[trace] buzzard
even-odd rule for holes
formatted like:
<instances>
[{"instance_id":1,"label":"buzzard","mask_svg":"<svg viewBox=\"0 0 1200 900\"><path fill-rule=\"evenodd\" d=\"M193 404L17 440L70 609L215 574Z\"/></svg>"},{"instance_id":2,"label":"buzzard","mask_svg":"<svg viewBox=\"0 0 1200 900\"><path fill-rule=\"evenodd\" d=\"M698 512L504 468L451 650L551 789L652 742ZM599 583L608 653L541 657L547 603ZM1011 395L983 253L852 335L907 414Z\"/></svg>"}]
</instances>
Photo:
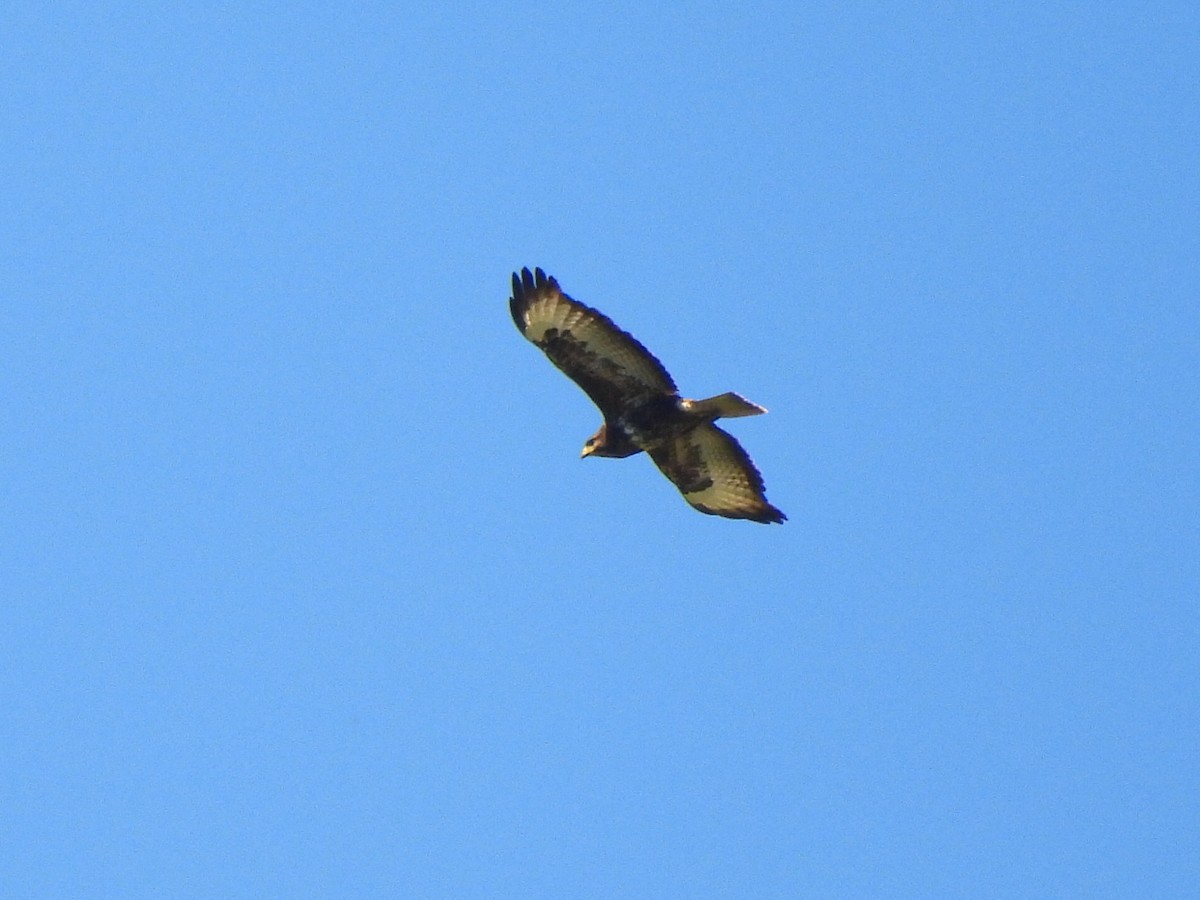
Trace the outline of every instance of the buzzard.
<instances>
[{"instance_id":1,"label":"buzzard","mask_svg":"<svg viewBox=\"0 0 1200 900\"><path fill-rule=\"evenodd\" d=\"M718 418L758 415L768 411L732 392L701 400L681 399L674 382L662 364L635 338L618 328L607 316L563 294L556 280L539 269L512 274L511 315L519 331L589 395L605 417L598 431L584 445L581 456L627 457L645 450L664 475L678 488L687 502L703 513L764 523L782 523L787 517L765 499L763 478L739 443L728 433L712 424Z\"/></svg>"}]
</instances>

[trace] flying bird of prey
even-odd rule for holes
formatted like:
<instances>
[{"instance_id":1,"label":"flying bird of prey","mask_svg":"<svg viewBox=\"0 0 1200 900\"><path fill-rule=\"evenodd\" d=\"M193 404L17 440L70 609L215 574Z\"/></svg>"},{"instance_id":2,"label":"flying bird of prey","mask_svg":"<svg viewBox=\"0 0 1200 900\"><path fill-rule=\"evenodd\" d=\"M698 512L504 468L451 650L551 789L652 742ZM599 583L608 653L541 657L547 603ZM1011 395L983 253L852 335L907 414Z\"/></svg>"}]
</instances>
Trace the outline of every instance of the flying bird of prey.
<instances>
[{"instance_id":1,"label":"flying bird of prey","mask_svg":"<svg viewBox=\"0 0 1200 900\"><path fill-rule=\"evenodd\" d=\"M663 366L641 343L601 313L563 294L556 280L537 268L532 272L527 268L512 276L511 314L517 327L525 337L541 349L553 363L584 390L601 411L605 421L584 446L581 456L627 457L645 450L664 475L678 488L687 502L703 513L767 523L782 523L787 517L765 499L763 479L745 451L731 435L713 424L716 419L764 414L767 410L731 392L702 400L681 399L674 381Z\"/></svg>"}]
</instances>

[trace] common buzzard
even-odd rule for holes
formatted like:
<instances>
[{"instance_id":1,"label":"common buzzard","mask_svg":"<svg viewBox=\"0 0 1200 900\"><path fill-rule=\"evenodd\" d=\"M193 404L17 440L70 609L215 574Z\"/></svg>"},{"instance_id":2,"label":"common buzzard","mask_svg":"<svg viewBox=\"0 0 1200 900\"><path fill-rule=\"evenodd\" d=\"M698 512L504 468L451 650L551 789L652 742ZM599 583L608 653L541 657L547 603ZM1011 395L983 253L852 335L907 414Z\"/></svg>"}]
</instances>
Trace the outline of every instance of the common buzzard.
<instances>
[{"instance_id":1,"label":"common buzzard","mask_svg":"<svg viewBox=\"0 0 1200 900\"><path fill-rule=\"evenodd\" d=\"M598 431L585 443L581 456L627 457L645 450L665 476L675 484L689 504L704 513L765 523L782 523L787 517L765 499L763 479L742 447L730 434L712 424L718 418L757 415L768 411L732 392L701 400L681 399L674 381L657 358L604 315L562 293L556 280L539 269L512 274L511 316L519 330L587 393L605 417Z\"/></svg>"}]
</instances>

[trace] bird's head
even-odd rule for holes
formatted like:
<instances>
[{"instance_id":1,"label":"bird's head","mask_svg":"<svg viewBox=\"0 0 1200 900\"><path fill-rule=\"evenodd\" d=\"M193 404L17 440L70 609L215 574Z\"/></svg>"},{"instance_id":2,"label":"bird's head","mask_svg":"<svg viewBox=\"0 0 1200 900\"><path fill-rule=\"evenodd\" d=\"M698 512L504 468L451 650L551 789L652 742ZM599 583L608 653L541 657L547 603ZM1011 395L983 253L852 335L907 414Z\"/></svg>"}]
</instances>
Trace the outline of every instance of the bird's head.
<instances>
[{"instance_id":1,"label":"bird's head","mask_svg":"<svg viewBox=\"0 0 1200 900\"><path fill-rule=\"evenodd\" d=\"M581 459L592 455L602 448L603 442L601 435L599 433L588 439L582 449L580 456Z\"/></svg>"},{"instance_id":2,"label":"bird's head","mask_svg":"<svg viewBox=\"0 0 1200 900\"><path fill-rule=\"evenodd\" d=\"M587 440L580 454L581 458L592 456L616 458L623 458L640 452L640 448L632 442L619 428L610 433L606 424L602 424L599 430Z\"/></svg>"}]
</instances>

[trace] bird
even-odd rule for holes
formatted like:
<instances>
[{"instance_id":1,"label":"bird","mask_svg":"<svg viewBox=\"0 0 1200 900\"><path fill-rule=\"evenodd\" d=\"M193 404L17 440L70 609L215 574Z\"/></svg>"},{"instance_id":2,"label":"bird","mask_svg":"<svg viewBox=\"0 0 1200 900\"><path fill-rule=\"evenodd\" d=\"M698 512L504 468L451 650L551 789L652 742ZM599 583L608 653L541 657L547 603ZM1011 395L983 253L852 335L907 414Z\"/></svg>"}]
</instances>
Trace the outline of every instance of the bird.
<instances>
[{"instance_id":1,"label":"bird","mask_svg":"<svg viewBox=\"0 0 1200 900\"><path fill-rule=\"evenodd\" d=\"M564 294L556 280L539 268L512 274L511 316L519 331L590 397L604 417L598 431L586 441L580 456L623 458L645 451L691 506L705 514L764 523L784 523L787 515L767 501L762 476L738 441L714 423L717 419L759 415L768 411L731 391L702 400L683 399L667 369L640 342L599 311Z\"/></svg>"}]
</instances>

